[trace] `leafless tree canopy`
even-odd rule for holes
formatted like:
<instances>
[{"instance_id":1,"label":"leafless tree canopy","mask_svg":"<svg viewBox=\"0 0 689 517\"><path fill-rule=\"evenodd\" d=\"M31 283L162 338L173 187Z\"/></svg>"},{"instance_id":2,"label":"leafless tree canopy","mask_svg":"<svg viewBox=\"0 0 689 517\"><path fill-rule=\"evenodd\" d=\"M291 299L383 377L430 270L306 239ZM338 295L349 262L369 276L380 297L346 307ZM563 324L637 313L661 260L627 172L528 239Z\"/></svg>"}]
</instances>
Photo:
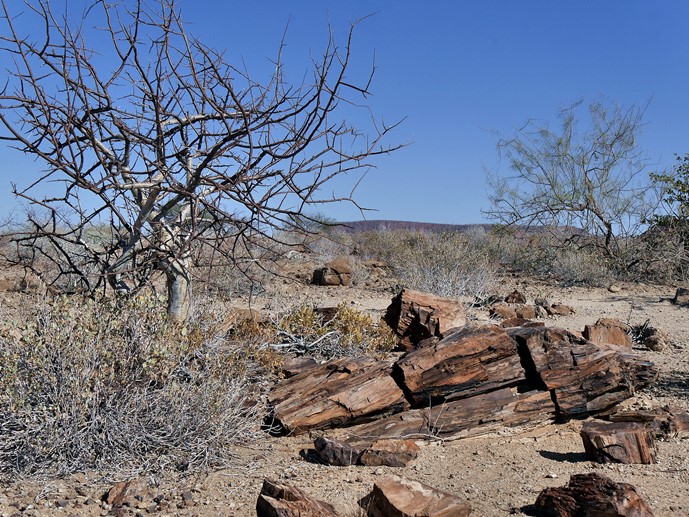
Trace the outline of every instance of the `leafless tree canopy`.
<instances>
[{"instance_id":1,"label":"leafless tree canopy","mask_svg":"<svg viewBox=\"0 0 689 517\"><path fill-rule=\"evenodd\" d=\"M225 57L186 32L173 0L114 4L97 0L85 10L78 24L52 10L49 0L26 0L20 12L15 2L3 2L2 52L12 57L9 77L0 95L1 138L45 165L44 173L14 190L37 209L17 242L33 253L43 253L60 266L60 274L78 278L82 288L91 292L108 284L120 291L145 286L154 270L167 273L171 316L184 317L190 294L189 271L194 244L206 243L228 258L251 244L276 237L273 230L294 224L308 205L351 199L350 193L338 199L322 188L337 175L366 172L373 156L392 151L382 140L392 128L371 118L370 128L359 130L342 117L343 105L370 113L363 103L368 93L369 75L359 84L348 77L353 26L342 46L331 36L319 59L313 59L301 85L287 82L279 51L271 79L257 83L245 68L234 66ZM27 18L37 19L44 32L25 34ZM47 184L52 195L43 196Z\"/></svg>"}]
</instances>

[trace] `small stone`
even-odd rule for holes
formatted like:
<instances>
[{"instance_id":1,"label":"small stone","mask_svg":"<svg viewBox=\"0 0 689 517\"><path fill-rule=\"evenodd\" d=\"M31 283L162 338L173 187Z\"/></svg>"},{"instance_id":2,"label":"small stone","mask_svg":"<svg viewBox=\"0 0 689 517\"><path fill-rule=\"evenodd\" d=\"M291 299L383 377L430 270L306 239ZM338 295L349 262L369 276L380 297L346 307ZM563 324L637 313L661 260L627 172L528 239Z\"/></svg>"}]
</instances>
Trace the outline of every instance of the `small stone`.
<instances>
[{"instance_id":1,"label":"small stone","mask_svg":"<svg viewBox=\"0 0 689 517\"><path fill-rule=\"evenodd\" d=\"M618 293L622 290L621 287L615 284L613 284L608 287L608 291L612 293Z\"/></svg>"},{"instance_id":2,"label":"small stone","mask_svg":"<svg viewBox=\"0 0 689 517\"><path fill-rule=\"evenodd\" d=\"M545 477L551 479L557 479L558 477L559 476L555 473L550 473L545 476Z\"/></svg>"},{"instance_id":3,"label":"small stone","mask_svg":"<svg viewBox=\"0 0 689 517\"><path fill-rule=\"evenodd\" d=\"M521 292L516 290L505 297L505 302L509 304L526 304L526 299L525 295Z\"/></svg>"},{"instance_id":4,"label":"small stone","mask_svg":"<svg viewBox=\"0 0 689 517\"><path fill-rule=\"evenodd\" d=\"M681 288L677 288L675 296L672 300L672 304L673 303L677 305L686 307L689 306L689 289L683 288L679 287Z\"/></svg>"}]
</instances>

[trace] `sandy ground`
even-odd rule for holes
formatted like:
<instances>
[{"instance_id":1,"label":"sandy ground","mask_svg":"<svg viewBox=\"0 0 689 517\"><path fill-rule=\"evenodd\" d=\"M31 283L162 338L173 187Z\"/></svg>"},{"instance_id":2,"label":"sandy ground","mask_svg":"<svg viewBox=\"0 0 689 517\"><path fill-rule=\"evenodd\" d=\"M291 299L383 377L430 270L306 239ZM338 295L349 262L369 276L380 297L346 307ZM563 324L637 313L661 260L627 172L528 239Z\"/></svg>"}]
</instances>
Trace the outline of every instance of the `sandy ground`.
<instances>
[{"instance_id":1,"label":"sandy ground","mask_svg":"<svg viewBox=\"0 0 689 517\"><path fill-rule=\"evenodd\" d=\"M597 465L585 460L579 430L583 422L577 420L528 430L516 430L455 441L424 444L418 459L406 468L370 467L333 467L309 463L299 456L299 450L313 446L309 436L262 439L252 447L237 449L239 467L196 478L151 480L157 486L152 490L167 502L162 509L150 500L120 515L148 515L255 516L255 504L263 478L274 478L298 486L317 498L331 502L342 516L364 515L356 502L370 491L375 480L391 472L423 482L469 500L476 516L524 515L524 507L533 503L543 487L564 485L573 473L601 472L615 480L632 483L650 503L657 517L689 515L689 440L673 439L659 443L658 463L654 465ZM571 305L577 312L571 316L545 320L546 325L578 330L602 317L613 317L636 325L646 321L668 332L675 344L658 353L638 347L637 352L657 364L662 375L656 385L627 402L631 405L644 406L671 404L689 409L689 309L670 304L675 288L641 285L620 285L623 289L615 294L605 289L553 287L539 282L510 279L501 288L503 296L516 287L525 293L531 303L536 296ZM66 479L43 482L24 481L0 487L0 515L107 515L111 510L98 501L108 486L95 475L79 474ZM322 288L305 285L284 285L290 303L308 301L321 306L351 303L354 307L379 313L389 304L395 286L390 282L379 282L367 287ZM286 299L270 293L253 302L255 307L275 310ZM180 495L187 490L194 496L186 504ZM473 314L480 319L486 319L481 312Z\"/></svg>"}]
</instances>

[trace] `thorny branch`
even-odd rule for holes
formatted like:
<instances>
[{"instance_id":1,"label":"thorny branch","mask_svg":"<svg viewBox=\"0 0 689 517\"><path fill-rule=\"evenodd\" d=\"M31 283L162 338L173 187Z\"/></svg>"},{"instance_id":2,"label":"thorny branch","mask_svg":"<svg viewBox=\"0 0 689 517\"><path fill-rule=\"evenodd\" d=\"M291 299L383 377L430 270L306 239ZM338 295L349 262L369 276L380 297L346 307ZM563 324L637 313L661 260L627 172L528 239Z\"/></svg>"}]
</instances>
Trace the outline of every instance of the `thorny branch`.
<instances>
[{"instance_id":1,"label":"thorny branch","mask_svg":"<svg viewBox=\"0 0 689 517\"><path fill-rule=\"evenodd\" d=\"M351 196L326 195L325 186L338 176L365 172L374 166L373 158L397 149L383 142L394 127L372 121L371 130L363 131L343 118L343 107L352 110L369 94L370 75L361 86L349 76L354 23L343 46L336 43L332 32L319 60L313 60L311 75L299 85L286 82L280 51L273 76L263 84L227 61L223 53L210 48L186 32L173 0L161 0L151 7L139 0L131 9L99 0L88 6L78 25L55 13L47 0L24 0L25 12L19 17L14 5L2 0L1 51L9 58L8 81L0 93L0 139L46 166L43 174L25 188L15 188L15 194L35 208L25 229L15 236L19 252L28 267L36 264L27 255L42 254L56 266L59 274L45 280L53 285L69 277L75 287L90 292L110 286L118 290L137 290L148 283L153 272L179 268L187 274L190 258L202 245L213 250L212 256L235 260L241 249L253 256L280 239L278 231L310 218L302 213L308 206L351 200ZM92 47L85 26L102 26L108 43ZM32 15L44 29L44 34L27 36L24 19ZM50 184L51 198L41 193Z\"/></svg>"}]
</instances>

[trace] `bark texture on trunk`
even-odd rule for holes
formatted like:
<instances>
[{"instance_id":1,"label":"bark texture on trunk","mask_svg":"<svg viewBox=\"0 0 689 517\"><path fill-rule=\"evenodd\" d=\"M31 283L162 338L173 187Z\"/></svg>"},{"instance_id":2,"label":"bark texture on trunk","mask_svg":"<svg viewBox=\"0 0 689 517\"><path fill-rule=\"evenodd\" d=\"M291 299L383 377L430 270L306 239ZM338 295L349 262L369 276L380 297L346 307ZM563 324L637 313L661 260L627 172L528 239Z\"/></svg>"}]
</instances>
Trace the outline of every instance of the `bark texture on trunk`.
<instances>
[{"instance_id":1,"label":"bark texture on trunk","mask_svg":"<svg viewBox=\"0 0 689 517\"><path fill-rule=\"evenodd\" d=\"M188 257L181 259L174 259L169 262L165 270L166 276L168 296L167 313L169 318L174 321L180 322L184 322L188 319L190 311L192 295L192 286L190 274L191 261Z\"/></svg>"}]
</instances>

